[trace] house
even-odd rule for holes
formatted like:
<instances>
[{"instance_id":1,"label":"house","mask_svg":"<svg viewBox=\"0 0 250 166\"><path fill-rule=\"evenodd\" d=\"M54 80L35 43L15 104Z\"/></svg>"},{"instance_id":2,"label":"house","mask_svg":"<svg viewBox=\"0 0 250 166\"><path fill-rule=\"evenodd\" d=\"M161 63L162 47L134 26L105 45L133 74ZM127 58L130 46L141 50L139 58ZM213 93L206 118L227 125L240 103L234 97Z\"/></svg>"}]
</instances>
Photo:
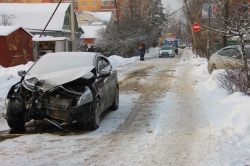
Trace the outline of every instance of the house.
<instances>
[{"instance_id":1,"label":"house","mask_svg":"<svg viewBox=\"0 0 250 166\"><path fill-rule=\"evenodd\" d=\"M32 38L32 34L31 34L23 28L19 26L0 26L0 65L4 67L9 67L27 63L29 61L34 61L33 54Z\"/></svg>"},{"instance_id":2,"label":"house","mask_svg":"<svg viewBox=\"0 0 250 166\"><path fill-rule=\"evenodd\" d=\"M114 22L114 18L112 17L112 13L110 12L91 12L85 11L81 11L79 12L75 12L77 17L78 25L80 26L84 26L91 25L89 26L95 25L93 26L97 25L101 25L105 24L109 22Z\"/></svg>"},{"instance_id":3,"label":"house","mask_svg":"<svg viewBox=\"0 0 250 166\"><path fill-rule=\"evenodd\" d=\"M99 36L97 35L98 31L103 29L106 30L107 26L103 25L101 26L81 26L82 30L85 32L84 35L81 36L81 40L82 38L84 42L88 44L89 47L94 44L95 39Z\"/></svg>"},{"instance_id":4,"label":"house","mask_svg":"<svg viewBox=\"0 0 250 166\"><path fill-rule=\"evenodd\" d=\"M36 60L41 56L48 53L57 52L69 52L72 50L71 46L71 42L69 38L63 37L42 37L40 39L38 35L37 35L32 38L33 44L33 49L34 59Z\"/></svg>"},{"instance_id":5,"label":"house","mask_svg":"<svg viewBox=\"0 0 250 166\"><path fill-rule=\"evenodd\" d=\"M24 28L33 34L40 34L44 31L43 35L55 36L59 37L71 35L71 30L70 3L62 3L57 7L58 3L0 3L0 11L5 14L14 16L14 19L10 20L13 26L20 26ZM79 27L78 29L78 25L75 14L74 17L75 23L74 28L75 26L75 33L80 36L83 33ZM2 17L0 17L0 22L2 21ZM51 19L51 17L54 12L54 15ZM55 11L56 7L58 9Z\"/></svg>"}]
</instances>

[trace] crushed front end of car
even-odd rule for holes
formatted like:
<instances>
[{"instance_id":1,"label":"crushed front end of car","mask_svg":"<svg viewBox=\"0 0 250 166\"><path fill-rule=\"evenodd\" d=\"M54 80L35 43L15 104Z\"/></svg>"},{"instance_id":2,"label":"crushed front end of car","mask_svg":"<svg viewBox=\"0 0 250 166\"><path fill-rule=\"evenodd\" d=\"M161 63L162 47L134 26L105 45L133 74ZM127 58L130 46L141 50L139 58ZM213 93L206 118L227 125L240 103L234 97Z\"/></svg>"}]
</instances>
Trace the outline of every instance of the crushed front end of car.
<instances>
[{"instance_id":1,"label":"crushed front end of car","mask_svg":"<svg viewBox=\"0 0 250 166\"><path fill-rule=\"evenodd\" d=\"M36 120L46 120L50 122L63 130L64 127L76 122L81 123L88 123L90 116L91 103L93 100L93 93L90 89L94 79L79 78L73 81L60 85L54 87L49 84L46 84L46 81L42 80L38 80L35 78L23 80L12 86L7 96L8 104L6 118L9 126L14 129L19 129L23 128L25 123L33 119Z\"/></svg>"}]
</instances>

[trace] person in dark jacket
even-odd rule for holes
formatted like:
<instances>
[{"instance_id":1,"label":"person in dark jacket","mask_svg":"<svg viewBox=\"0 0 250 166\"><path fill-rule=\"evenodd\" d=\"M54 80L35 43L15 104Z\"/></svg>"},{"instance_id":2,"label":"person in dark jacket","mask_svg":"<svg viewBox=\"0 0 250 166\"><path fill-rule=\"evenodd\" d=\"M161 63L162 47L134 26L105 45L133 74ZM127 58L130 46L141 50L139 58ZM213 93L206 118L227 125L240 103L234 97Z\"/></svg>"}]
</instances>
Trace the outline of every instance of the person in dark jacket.
<instances>
[{"instance_id":1,"label":"person in dark jacket","mask_svg":"<svg viewBox=\"0 0 250 166\"><path fill-rule=\"evenodd\" d=\"M144 61L144 57L146 50L145 45L143 42L139 47L140 61Z\"/></svg>"},{"instance_id":2,"label":"person in dark jacket","mask_svg":"<svg viewBox=\"0 0 250 166\"><path fill-rule=\"evenodd\" d=\"M88 52L95 52L94 46L91 46L88 50Z\"/></svg>"}]
</instances>

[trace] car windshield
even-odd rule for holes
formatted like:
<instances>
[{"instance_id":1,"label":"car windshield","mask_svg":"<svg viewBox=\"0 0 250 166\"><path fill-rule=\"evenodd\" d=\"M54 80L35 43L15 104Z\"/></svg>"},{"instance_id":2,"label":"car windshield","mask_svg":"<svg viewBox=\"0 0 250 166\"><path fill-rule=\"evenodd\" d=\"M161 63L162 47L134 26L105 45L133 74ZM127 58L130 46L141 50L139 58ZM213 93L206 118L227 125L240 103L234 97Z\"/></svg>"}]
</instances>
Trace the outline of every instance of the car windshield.
<instances>
[{"instance_id":1,"label":"car windshield","mask_svg":"<svg viewBox=\"0 0 250 166\"><path fill-rule=\"evenodd\" d=\"M172 50L172 47L166 46L165 47L161 47L161 50Z\"/></svg>"}]
</instances>

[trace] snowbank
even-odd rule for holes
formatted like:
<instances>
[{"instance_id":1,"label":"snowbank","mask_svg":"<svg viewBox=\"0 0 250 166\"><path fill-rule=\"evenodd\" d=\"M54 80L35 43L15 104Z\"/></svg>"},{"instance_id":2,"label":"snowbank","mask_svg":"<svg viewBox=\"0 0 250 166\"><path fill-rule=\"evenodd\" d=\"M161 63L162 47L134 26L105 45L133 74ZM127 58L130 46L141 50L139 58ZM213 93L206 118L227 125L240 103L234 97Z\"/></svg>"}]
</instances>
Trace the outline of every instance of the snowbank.
<instances>
[{"instance_id":1,"label":"snowbank","mask_svg":"<svg viewBox=\"0 0 250 166\"><path fill-rule=\"evenodd\" d=\"M205 108L208 108L207 115L209 118L211 126L213 129L214 134L220 135L226 133L232 135L240 135L243 137L250 137L250 110L249 112L250 104L250 96L247 96L242 93L238 92L234 93L230 95L225 89L221 89L219 88L215 78L225 70L216 70L210 75L207 70L207 60L204 58L195 58L195 55L190 51L187 57L182 57L181 64L193 64L197 66L193 73L195 74L197 86L197 89L204 100Z\"/></svg>"}]
</instances>

